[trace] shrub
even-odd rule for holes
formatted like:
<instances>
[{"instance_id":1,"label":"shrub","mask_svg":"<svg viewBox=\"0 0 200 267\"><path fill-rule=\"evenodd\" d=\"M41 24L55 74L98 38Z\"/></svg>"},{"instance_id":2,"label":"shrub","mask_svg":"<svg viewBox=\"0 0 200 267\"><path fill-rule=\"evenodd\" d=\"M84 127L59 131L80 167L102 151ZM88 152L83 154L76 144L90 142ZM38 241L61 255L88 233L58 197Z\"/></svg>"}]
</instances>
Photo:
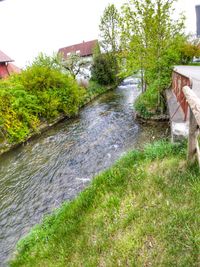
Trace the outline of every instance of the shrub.
<instances>
[{"instance_id":1,"label":"shrub","mask_svg":"<svg viewBox=\"0 0 200 267\"><path fill-rule=\"evenodd\" d=\"M61 72L54 61L44 56L40 56L35 62L19 75L10 77L9 79L0 81L0 141L5 140L11 143L24 141L31 132L35 132L42 121L49 121L63 113L67 116L72 116L77 113L82 102L83 102L85 89L79 87L76 81L72 78Z\"/></svg>"},{"instance_id":2,"label":"shrub","mask_svg":"<svg viewBox=\"0 0 200 267\"><path fill-rule=\"evenodd\" d=\"M141 116L145 118L149 118L153 115L154 115L158 113L159 106L158 108L158 97L159 95L156 86L150 86L147 91L140 95L137 99L134 105L136 110Z\"/></svg>"},{"instance_id":3,"label":"shrub","mask_svg":"<svg viewBox=\"0 0 200 267\"><path fill-rule=\"evenodd\" d=\"M60 100L60 103L58 108L60 112L64 112L69 117L74 115L77 114L77 113L82 102L85 94L85 90L83 87L79 87L76 81L71 77L66 76L65 79L65 84L66 86L57 91L57 94Z\"/></svg>"},{"instance_id":4,"label":"shrub","mask_svg":"<svg viewBox=\"0 0 200 267\"><path fill-rule=\"evenodd\" d=\"M76 114L79 108L79 107L83 93L83 89L79 88L76 82L73 78L69 77L58 70L47 66L34 65L25 70L21 75L21 82L26 90L37 96L41 106L43 107L42 114L41 112L42 117L49 119L54 118L60 113L58 112L63 112L69 116Z\"/></svg>"},{"instance_id":5,"label":"shrub","mask_svg":"<svg viewBox=\"0 0 200 267\"><path fill-rule=\"evenodd\" d=\"M46 66L33 65L29 67L24 71L23 71L20 77L20 81L22 85L23 85L25 89L37 95L39 95L41 91L43 91L54 88L59 89L63 87L65 87L65 80L66 76L59 71L55 69L52 69L47 66Z\"/></svg>"},{"instance_id":6,"label":"shrub","mask_svg":"<svg viewBox=\"0 0 200 267\"><path fill-rule=\"evenodd\" d=\"M101 85L109 85L115 83L116 79L116 77L115 72L116 74L115 64L111 57L107 54L98 54L94 59L94 60L91 71L92 76L92 80L96 81L97 82Z\"/></svg>"},{"instance_id":7,"label":"shrub","mask_svg":"<svg viewBox=\"0 0 200 267\"><path fill-rule=\"evenodd\" d=\"M11 143L13 142L17 142L25 139L29 132L27 125L23 123L20 119L17 113L13 108L12 104L13 98L10 92L2 89L1 91L0 89L0 128L1 136L6 139Z\"/></svg>"}]
</instances>

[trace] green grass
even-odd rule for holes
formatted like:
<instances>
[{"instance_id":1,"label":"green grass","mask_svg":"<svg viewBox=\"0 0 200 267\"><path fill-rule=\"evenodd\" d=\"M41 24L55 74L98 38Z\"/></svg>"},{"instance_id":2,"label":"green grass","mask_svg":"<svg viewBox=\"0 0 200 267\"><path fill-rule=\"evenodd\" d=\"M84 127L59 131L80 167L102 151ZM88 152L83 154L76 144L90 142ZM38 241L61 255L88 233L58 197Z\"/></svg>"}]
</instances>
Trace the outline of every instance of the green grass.
<instances>
[{"instance_id":1,"label":"green grass","mask_svg":"<svg viewBox=\"0 0 200 267\"><path fill-rule=\"evenodd\" d=\"M186 65L190 66L200 66L200 62L192 62Z\"/></svg>"},{"instance_id":2,"label":"green grass","mask_svg":"<svg viewBox=\"0 0 200 267\"><path fill-rule=\"evenodd\" d=\"M86 103L90 102L92 100L96 97L104 93L105 93L111 89L116 87L117 85L114 84L109 86L101 85L100 86L97 82L90 80L88 88L86 89L86 93L82 103L83 106Z\"/></svg>"},{"instance_id":3,"label":"green grass","mask_svg":"<svg viewBox=\"0 0 200 267\"><path fill-rule=\"evenodd\" d=\"M185 159L185 146L170 144L166 142L160 142L149 146L143 151L132 151L120 160L110 169L96 177L90 186L73 201L65 204L52 215L46 218L42 224L35 227L27 237L19 242L15 259L11 262L10 266L36 266L40 267L51 266L83 266L87 267L98 266L180 266L184 267L200 266L200 178L197 166L187 166Z\"/></svg>"}]
</instances>

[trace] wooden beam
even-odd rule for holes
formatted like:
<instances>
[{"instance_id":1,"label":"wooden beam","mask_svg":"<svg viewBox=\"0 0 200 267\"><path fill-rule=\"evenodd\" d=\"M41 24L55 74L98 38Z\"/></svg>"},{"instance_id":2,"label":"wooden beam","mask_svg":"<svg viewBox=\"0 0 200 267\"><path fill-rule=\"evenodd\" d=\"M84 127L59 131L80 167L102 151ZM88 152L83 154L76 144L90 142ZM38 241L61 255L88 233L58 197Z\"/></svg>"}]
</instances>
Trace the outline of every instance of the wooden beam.
<instances>
[{"instance_id":1,"label":"wooden beam","mask_svg":"<svg viewBox=\"0 0 200 267\"><path fill-rule=\"evenodd\" d=\"M189 127L189 131L188 144L188 160L190 163L194 163L196 161L197 149L197 143L198 129L198 125L193 113L190 107Z\"/></svg>"},{"instance_id":2,"label":"wooden beam","mask_svg":"<svg viewBox=\"0 0 200 267\"><path fill-rule=\"evenodd\" d=\"M194 116L198 125L200 126L200 100L196 95L190 88L191 87L186 86L184 88L183 86L183 91L187 101Z\"/></svg>"},{"instance_id":3,"label":"wooden beam","mask_svg":"<svg viewBox=\"0 0 200 267\"><path fill-rule=\"evenodd\" d=\"M189 105L190 111L189 128L188 147L188 160L191 164L192 163L197 159L200 167L200 150L199 146L198 139L200 124L200 100L192 90L188 86L184 86L186 87L183 87L183 92Z\"/></svg>"}]
</instances>

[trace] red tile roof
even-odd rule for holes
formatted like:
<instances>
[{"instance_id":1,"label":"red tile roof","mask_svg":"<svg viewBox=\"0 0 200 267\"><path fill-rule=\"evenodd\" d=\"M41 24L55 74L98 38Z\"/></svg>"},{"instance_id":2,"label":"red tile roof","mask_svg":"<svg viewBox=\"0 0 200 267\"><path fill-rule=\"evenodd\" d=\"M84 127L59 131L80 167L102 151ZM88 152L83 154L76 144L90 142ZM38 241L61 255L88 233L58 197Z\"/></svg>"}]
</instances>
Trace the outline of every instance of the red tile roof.
<instances>
[{"instance_id":1,"label":"red tile roof","mask_svg":"<svg viewBox=\"0 0 200 267\"><path fill-rule=\"evenodd\" d=\"M69 47L60 48L58 52L59 53L63 55L65 59L68 55L68 53L78 53L81 57L93 55L93 48L94 50L96 43L97 45L98 40L91 40L93 41L83 42L75 45L67 46Z\"/></svg>"},{"instance_id":2,"label":"red tile roof","mask_svg":"<svg viewBox=\"0 0 200 267\"><path fill-rule=\"evenodd\" d=\"M13 60L4 53L1 51L0 52L0 62L12 62Z\"/></svg>"}]
</instances>

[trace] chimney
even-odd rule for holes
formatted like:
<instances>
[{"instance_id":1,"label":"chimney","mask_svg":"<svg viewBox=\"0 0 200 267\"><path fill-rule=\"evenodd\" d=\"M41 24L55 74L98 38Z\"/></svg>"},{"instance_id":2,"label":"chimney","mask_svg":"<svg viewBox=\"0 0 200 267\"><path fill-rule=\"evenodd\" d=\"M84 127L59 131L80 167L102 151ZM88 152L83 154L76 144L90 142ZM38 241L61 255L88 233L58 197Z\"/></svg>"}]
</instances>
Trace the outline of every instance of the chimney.
<instances>
[{"instance_id":1,"label":"chimney","mask_svg":"<svg viewBox=\"0 0 200 267\"><path fill-rule=\"evenodd\" d=\"M197 32L197 37L200 37L200 5L196 5L196 18Z\"/></svg>"}]
</instances>

